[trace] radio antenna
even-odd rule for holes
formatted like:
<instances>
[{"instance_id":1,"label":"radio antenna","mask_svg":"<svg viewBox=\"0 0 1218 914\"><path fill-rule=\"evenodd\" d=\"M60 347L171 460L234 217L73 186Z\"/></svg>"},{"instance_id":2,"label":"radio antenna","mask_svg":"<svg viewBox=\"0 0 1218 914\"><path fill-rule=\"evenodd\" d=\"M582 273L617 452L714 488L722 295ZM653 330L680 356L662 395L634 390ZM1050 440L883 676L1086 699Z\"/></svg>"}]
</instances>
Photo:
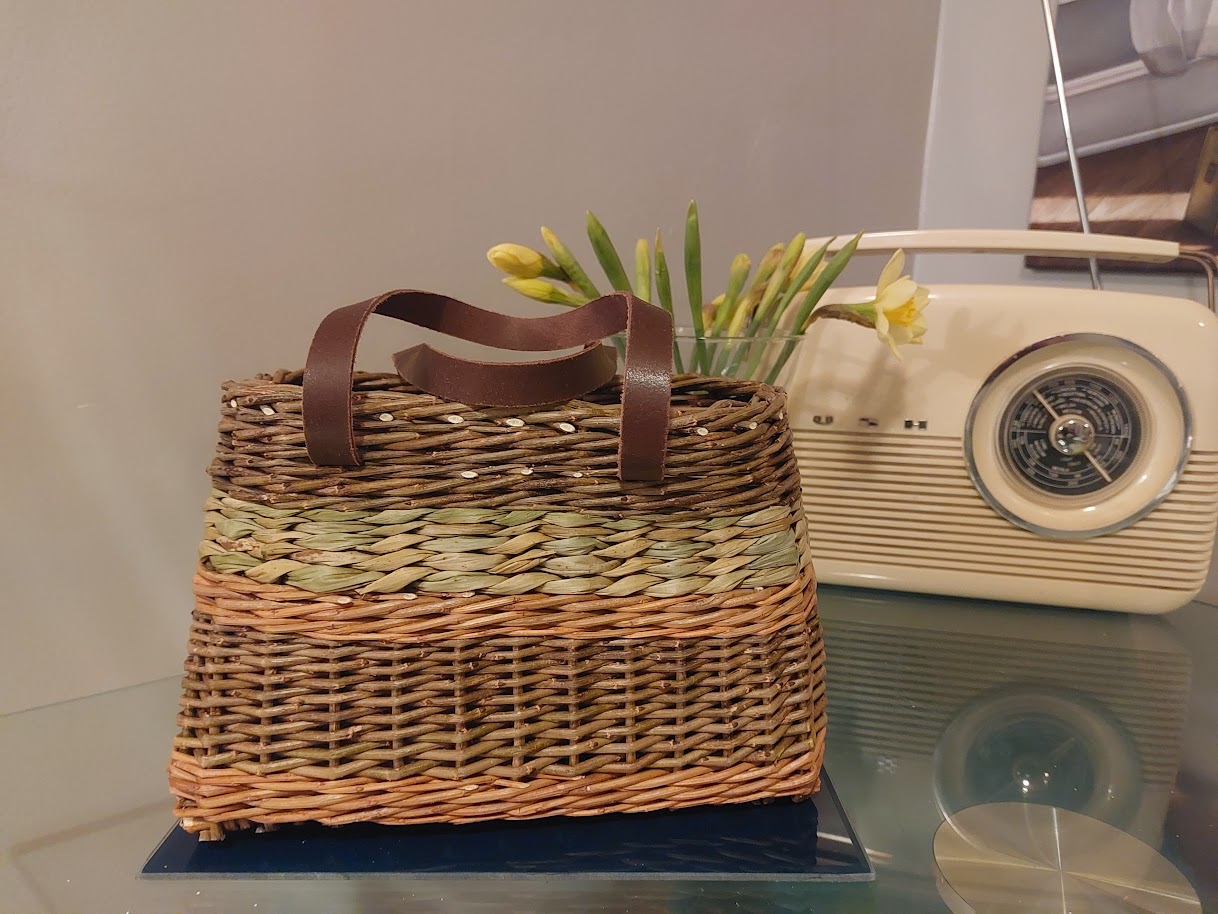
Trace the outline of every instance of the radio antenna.
<instances>
[{"instance_id":1,"label":"radio antenna","mask_svg":"<svg viewBox=\"0 0 1218 914\"><path fill-rule=\"evenodd\" d=\"M1090 234L1091 230L1069 115L1058 43L1050 0L1042 0L1044 18L1067 153L1074 185L1081 228L1084 234ZM1103 288L1100 276L1097 259L1093 257L1088 260L1093 289L1099 290Z\"/></svg>"}]
</instances>

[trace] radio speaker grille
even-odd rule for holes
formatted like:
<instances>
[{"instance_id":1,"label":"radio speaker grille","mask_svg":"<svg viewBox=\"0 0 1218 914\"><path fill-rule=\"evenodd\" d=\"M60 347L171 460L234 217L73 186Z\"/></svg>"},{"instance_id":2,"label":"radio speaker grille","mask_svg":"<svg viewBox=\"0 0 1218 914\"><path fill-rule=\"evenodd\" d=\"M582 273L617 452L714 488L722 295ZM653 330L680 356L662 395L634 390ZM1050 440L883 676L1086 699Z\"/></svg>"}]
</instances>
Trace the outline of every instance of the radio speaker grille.
<instances>
[{"instance_id":1,"label":"radio speaker grille","mask_svg":"<svg viewBox=\"0 0 1218 914\"><path fill-rule=\"evenodd\" d=\"M812 557L865 566L882 565L1040 579L1195 592L1205 580L1218 513L1218 452L1193 452L1174 491L1149 516L1118 532L1087 540L1047 539L1013 525L995 513L978 494L967 474L961 438L795 430L793 434L801 472Z\"/></svg>"}]
</instances>

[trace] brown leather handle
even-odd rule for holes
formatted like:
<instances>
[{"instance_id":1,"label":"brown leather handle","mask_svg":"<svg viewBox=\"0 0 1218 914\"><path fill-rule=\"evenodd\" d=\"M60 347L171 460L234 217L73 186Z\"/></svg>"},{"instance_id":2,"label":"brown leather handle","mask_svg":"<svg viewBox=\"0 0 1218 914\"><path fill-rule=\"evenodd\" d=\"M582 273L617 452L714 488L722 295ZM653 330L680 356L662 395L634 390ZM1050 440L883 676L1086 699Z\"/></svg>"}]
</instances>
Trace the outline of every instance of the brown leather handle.
<instances>
[{"instance_id":1,"label":"brown leather handle","mask_svg":"<svg viewBox=\"0 0 1218 914\"><path fill-rule=\"evenodd\" d=\"M527 363L490 363L459 359L422 344L395 354L394 362L403 379L435 395L476 406L530 406L562 402L582 395L613 378L616 362L613 351L598 341L625 329L627 348L623 385L619 474L623 480L655 480L662 479L670 399L672 318L664 311L625 292L610 294L567 312L539 318L520 318L481 309L439 294L401 289L333 312L319 324L307 359L303 385L303 408L306 444L311 461L320 466L351 466L363 463L353 440L352 383L357 345L367 319L375 312L479 344L521 351L549 351L583 346L577 354Z\"/></svg>"}]
</instances>

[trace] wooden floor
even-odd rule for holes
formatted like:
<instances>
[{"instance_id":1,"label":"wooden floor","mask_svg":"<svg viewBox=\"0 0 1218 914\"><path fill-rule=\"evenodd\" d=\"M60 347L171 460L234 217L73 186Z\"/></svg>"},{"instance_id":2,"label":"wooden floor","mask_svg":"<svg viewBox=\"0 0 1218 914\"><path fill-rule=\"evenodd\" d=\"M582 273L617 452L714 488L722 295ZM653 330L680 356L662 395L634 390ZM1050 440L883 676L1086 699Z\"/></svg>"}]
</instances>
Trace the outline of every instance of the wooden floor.
<instances>
[{"instance_id":1,"label":"wooden floor","mask_svg":"<svg viewBox=\"0 0 1218 914\"><path fill-rule=\"evenodd\" d=\"M1207 127L1083 158L1079 163L1092 231L1171 240L1184 244L1205 246L1218 254L1218 240L1182 222ZM1074 188L1068 162L1039 168L1029 220L1031 228L1080 231ZM1200 268L1183 261L1166 266L1100 261L1106 269L1191 272ZM1048 269L1086 269L1086 262L1029 256L1028 267Z\"/></svg>"}]
</instances>

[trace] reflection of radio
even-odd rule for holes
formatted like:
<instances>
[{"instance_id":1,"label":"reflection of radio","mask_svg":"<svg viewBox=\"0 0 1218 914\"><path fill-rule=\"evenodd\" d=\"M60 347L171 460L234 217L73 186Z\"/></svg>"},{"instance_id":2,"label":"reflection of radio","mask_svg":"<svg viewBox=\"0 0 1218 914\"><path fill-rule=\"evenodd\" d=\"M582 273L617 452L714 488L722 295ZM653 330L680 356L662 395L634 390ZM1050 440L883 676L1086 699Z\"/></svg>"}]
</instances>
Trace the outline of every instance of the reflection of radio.
<instances>
[{"instance_id":1,"label":"reflection of radio","mask_svg":"<svg viewBox=\"0 0 1218 914\"><path fill-rule=\"evenodd\" d=\"M1190 685L1190 658L1166 620L823 587L819 609L824 625L831 710L830 769L843 798L867 797L849 810L877 863L885 858L916 862L930 854L930 840L941 819L973 805L998 802L1040 803L1082 813L1123 829L1153 847L1159 847L1178 763Z\"/></svg>"},{"instance_id":2,"label":"reflection of radio","mask_svg":"<svg viewBox=\"0 0 1218 914\"><path fill-rule=\"evenodd\" d=\"M903 363L859 329L833 320L813 324L789 394L817 577L831 583L1147 613L1173 610L1195 596L1206 578L1218 519L1218 334L1210 272L1210 311L1187 298L1037 286L934 285L924 346L906 348ZM866 235L860 251L992 251L1166 261L1180 256L1209 261L1172 243L1114 236L1025 231L923 232ZM836 291L839 300L866 300L875 290L863 288Z\"/></svg>"}]
</instances>

